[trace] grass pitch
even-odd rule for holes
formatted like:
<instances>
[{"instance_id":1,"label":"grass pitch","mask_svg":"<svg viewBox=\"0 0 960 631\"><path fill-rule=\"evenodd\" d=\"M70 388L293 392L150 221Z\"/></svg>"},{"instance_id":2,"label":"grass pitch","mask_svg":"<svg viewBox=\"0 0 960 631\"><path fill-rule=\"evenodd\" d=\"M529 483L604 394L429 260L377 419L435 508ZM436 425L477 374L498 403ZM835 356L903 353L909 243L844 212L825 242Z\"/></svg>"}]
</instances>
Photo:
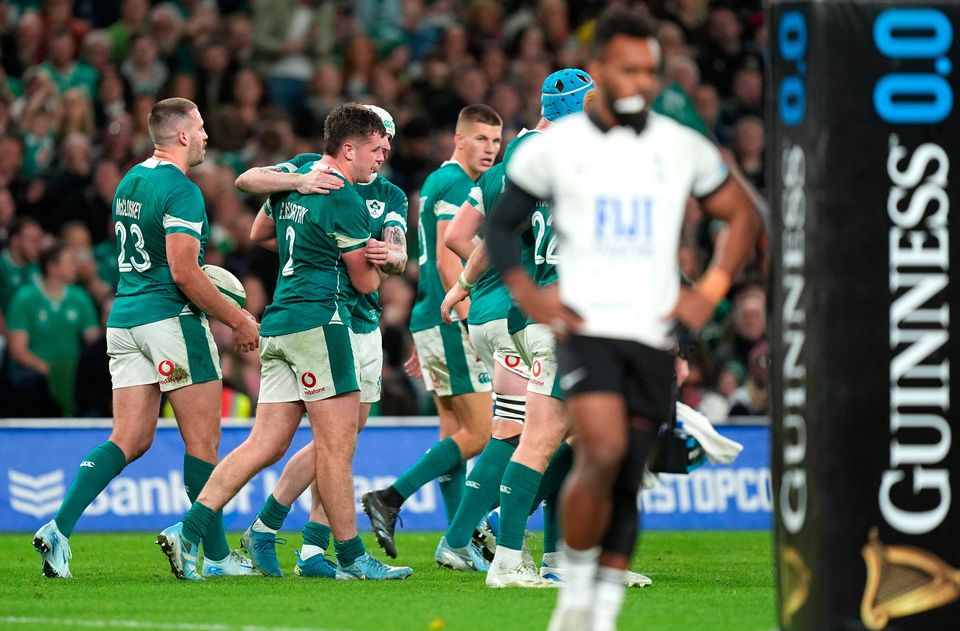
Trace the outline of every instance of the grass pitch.
<instances>
[{"instance_id":1,"label":"grass pitch","mask_svg":"<svg viewBox=\"0 0 960 631\"><path fill-rule=\"evenodd\" d=\"M372 631L545 630L556 596L555 590L492 590L485 587L482 575L442 570L434 566L433 555L439 533L398 534L399 562L413 567L416 573L406 581L384 583L303 579L293 577L294 551L301 543L299 535L291 532L286 546L277 547L285 578L214 579L197 584L175 580L151 533L91 534L80 531L71 539L73 580L52 580L41 577L39 555L31 548L32 533L0 535L0 628L13 630L115 628L184 631L264 631L268 628L303 631ZM628 591L620 621L620 630L669 631L766 631L776 627L770 534L753 532L653 532L645 535L634 568L653 578L653 586ZM383 560L388 560L370 536L364 536L367 547ZM238 544L239 534L230 534L231 543ZM539 560L536 542L533 555Z\"/></svg>"}]
</instances>

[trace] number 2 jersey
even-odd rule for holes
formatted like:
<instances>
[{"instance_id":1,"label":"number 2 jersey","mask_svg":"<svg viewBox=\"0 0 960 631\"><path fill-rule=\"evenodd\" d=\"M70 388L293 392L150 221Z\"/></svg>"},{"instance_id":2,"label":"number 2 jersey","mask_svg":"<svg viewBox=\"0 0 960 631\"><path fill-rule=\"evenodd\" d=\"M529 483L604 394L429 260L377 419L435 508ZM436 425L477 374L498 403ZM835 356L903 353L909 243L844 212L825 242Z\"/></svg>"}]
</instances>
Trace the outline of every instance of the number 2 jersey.
<instances>
[{"instance_id":1,"label":"number 2 jersey","mask_svg":"<svg viewBox=\"0 0 960 631\"><path fill-rule=\"evenodd\" d=\"M406 234L408 203L407 198L401 189L380 175L376 173L369 183L356 183L355 190L365 202L369 216L369 228L372 237L382 241L384 229L390 226L397 226ZM370 333L378 328L382 309L377 291L370 294L359 294L355 303L351 308L351 329L356 333ZM309 168L315 162L322 158L322 154L304 153L276 166L278 170L289 173L300 171L305 167Z\"/></svg>"},{"instance_id":2,"label":"number 2 jersey","mask_svg":"<svg viewBox=\"0 0 960 631\"><path fill-rule=\"evenodd\" d=\"M353 186L348 183L342 188L324 195L314 194L304 195L296 191L273 194L264 210L275 222L281 268L273 299L264 312L261 324L261 336L273 336L291 334L329 324L351 325L351 311L359 295L352 285L342 255L364 247L370 236L367 206ZM301 166L298 172L308 172L314 164ZM330 171L334 176L344 177L336 171Z\"/></svg>"},{"instance_id":3,"label":"number 2 jersey","mask_svg":"<svg viewBox=\"0 0 960 631\"><path fill-rule=\"evenodd\" d=\"M198 264L203 265L205 247L209 234L209 225L201 190L177 167L168 162L150 158L130 169L118 185L112 208L118 251L119 281L115 300L107 322L108 327L129 328L178 316L190 303L174 282L166 256L166 235L179 232L195 238L200 242Z\"/></svg>"}]
</instances>

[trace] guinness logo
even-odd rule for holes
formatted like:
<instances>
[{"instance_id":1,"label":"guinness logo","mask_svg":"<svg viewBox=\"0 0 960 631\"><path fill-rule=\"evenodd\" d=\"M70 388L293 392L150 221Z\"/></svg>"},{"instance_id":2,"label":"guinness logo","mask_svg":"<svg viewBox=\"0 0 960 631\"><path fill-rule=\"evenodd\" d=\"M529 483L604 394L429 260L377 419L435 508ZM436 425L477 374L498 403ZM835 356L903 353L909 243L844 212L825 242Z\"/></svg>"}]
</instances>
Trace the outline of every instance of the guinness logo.
<instances>
[{"instance_id":1,"label":"guinness logo","mask_svg":"<svg viewBox=\"0 0 960 631\"><path fill-rule=\"evenodd\" d=\"M944 606L960 599L960 570L952 567L931 552L913 546L885 545L880 541L877 529L873 527L869 534L869 539L862 549L862 555L866 564L867 578L861 605L861 618L864 625L871 630L880 630L886 627L890 619L914 615Z\"/></svg>"},{"instance_id":2,"label":"guinness logo","mask_svg":"<svg viewBox=\"0 0 960 631\"><path fill-rule=\"evenodd\" d=\"M784 596L781 604L782 612L782 619L785 625L789 625L793 617L803 606L809 597L811 581L811 573L798 550L792 546L786 546L781 553L781 569L780 578L781 588L780 592Z\"/></svg>"}]
</instances>

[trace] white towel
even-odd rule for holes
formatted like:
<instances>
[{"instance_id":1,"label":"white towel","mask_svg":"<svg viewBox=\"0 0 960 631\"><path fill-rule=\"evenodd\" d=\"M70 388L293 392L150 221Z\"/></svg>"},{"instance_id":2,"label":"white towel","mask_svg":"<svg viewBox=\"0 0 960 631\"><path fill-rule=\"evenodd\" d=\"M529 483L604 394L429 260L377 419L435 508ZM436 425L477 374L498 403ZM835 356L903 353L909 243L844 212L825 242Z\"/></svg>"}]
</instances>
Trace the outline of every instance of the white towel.
<instances>
[{"instance_id":1,"label":"white towel","mask_svg":"<svg viewBox=\"0 0 960 631\"><path fill-rule=\"evenodd\" d=\"M707 418L696 410L680 402L676 403L677 420L682 421L688 434L697 440L703 448L710 462L722 464L731 464L743 449L741 444L719 434Z\"/></svg>"}]
</instances>

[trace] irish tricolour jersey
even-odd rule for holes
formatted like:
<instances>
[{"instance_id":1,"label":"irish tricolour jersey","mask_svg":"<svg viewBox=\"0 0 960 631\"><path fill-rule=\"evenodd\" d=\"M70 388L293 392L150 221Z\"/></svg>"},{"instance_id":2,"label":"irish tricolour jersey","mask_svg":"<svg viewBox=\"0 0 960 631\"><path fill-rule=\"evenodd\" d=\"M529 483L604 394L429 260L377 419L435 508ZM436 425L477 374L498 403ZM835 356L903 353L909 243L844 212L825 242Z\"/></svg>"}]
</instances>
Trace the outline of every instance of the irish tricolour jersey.
<instances>
[{"instance_id":1,"label":"irish tricolour jersey","mask_svg":"<svg viewBox=\"0 0 960 631\"><path fill-rule=\"evenodd\" d=\"M679 291L678 246L685 204L689 196L704 197L719 189L729 175L717 148L699 134L667 118L651 113L644 131L639 134L623 126L605 132L583 114L567 116L519 147L506 169L509 179L531 194L550 201L554 229L558 232L560 257L558 263L561 299L585 319L584 335L634 340L663 350L671 347L669 314L676 305Z\"/></svg>"},{"instance_id":2,"label":"irish tricolour jersey","mask_svg":"<svg viewBox=\"0 0 960 631\"><path fill-rule=\"evenodd\" d=\"M190 302L174 283L166 257L166 234L184 233L200 241L198 264L203 265L205 244L210 232L203 198L199 189L179 168L168 162L151 158L131 168L118 185L112 208L118 255L119 281L115 301L107 322L110 327L128 328L162 320L179 315Z\"/></svg>"}]
</instances>

